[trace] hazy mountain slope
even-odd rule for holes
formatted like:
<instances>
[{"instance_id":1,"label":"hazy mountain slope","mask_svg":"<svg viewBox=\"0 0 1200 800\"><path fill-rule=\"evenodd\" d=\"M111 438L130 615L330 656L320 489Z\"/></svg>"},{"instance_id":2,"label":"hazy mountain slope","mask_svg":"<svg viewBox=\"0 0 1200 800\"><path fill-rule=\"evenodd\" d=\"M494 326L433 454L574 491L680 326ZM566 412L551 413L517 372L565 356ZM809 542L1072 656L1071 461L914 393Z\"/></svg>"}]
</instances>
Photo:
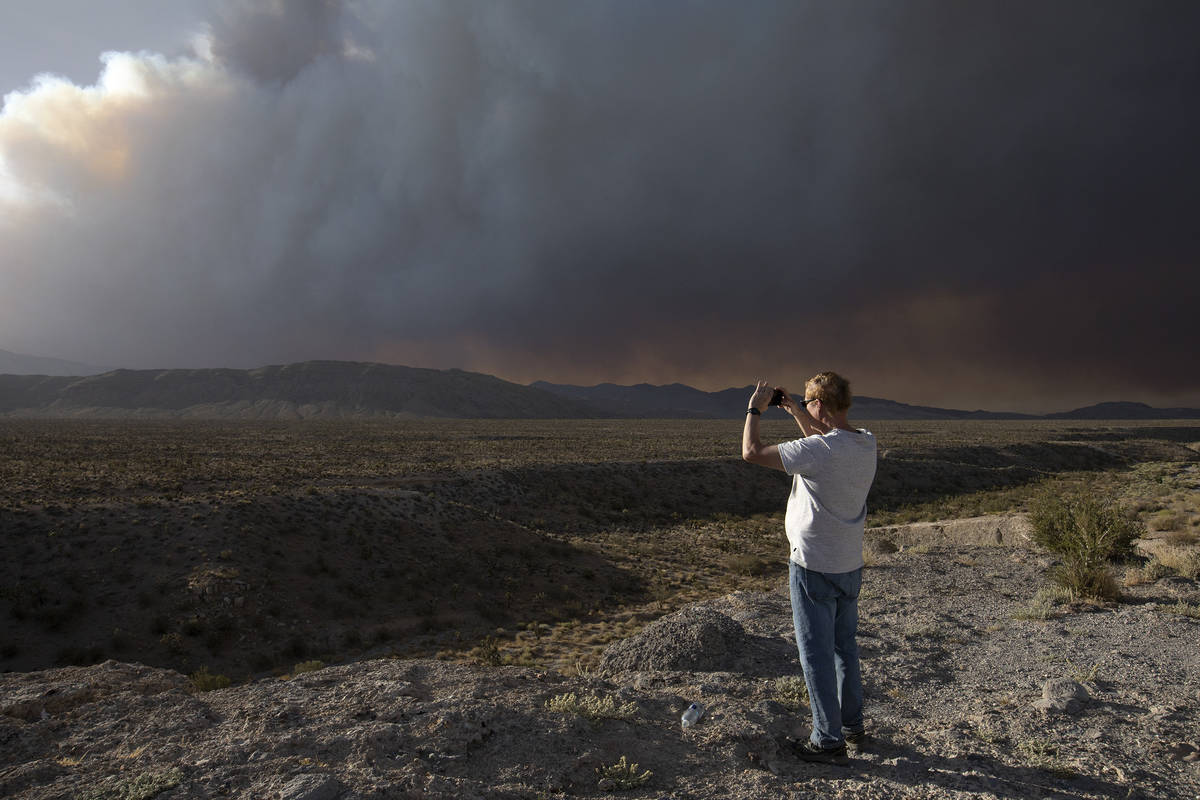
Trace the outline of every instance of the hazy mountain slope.
<instances>
[{"instance_id":1,"label":"hazy mountain slope","mask_svg":"<svg viewBox=\"0 0 1200 800\"><path fill-rule=\"evenodd\" d=\"M642 383L632 386L623 386L607 383L589 387L558 384L540 381L530 385L562 396L584 402L617 416L652 418L719 418L736 416L743 411L754 387L748 386L709 393L677 383L661 386ZM852 416L856 419L1010 419L1034 418L1029 415L1002 412L966 411L912 405L876 398L863 396L855 398Z\"/></svg>"},{"instance_id":2,"label":"hazy mountain slope","mask_svg":"<svg viewBox=\"0 0 1200 800\"><path fill-rule=\"evenodd\" d=\"M526 418L628 418L705 419L738 418L753 388L748 386L708 393L679 383L657 386L644 383L630 386L605 383L589 387L540 381L524 386L479 373L353 362L312 361L250 370L220 369L120 370L82 377L0 374L0 414L23 416L120 417L170 416L208 418L288 419L361 417ZM1199 409L1156 409L1141 403L1106 403L1042 417L1008 412L971 411L912 405L863 395L854 399L853 420L1086 419L1200 419Z\"/></svg>"},{"instance_id":3,"label":"hazy mountain slope","mask_svg":"<svg viewBox=\"0 0 1200 800\"><path fill-rule=\"evenodd\" d=\"M678 383L660 386L643 383L631 386L604 383L590 387L567 385L539 381L530 385L567 398L583 402L617 416L647 418L719 418L734 415L752 391L752 386L741 389L729 389L713 393L706 392Z\"/></svg>"},{"instance_id":4,"label":"hazy mountain slope","mask_svg":"<svg viewBox=\"0 0 1200 800\"><path fill-rule=\"evenodd\" d=\"M583 404L490 376L456 370L447 371L365 363L317 361L248 370L220 369L174 370L122 370L81 378L39 378L31 376L0 376L0 412L28 411L36 415L171 416L271 418L374 416L481 418L571 418L605 416Z\"/></svg>"},{"instance_id":5,"label":"hazy mountain slope","mask_svg":"<svg viewBox=\"0 0 1200 800\"><path fill-rule=\"evenodd\" d=\"M1200 409L1190 408L1155 408L1143 403L1118 401L1101 403L1071 411L1048 414L1044 416L1049 419L1192 419L1200 418Z\"/></svg>"},{"instance_id":6,"label":"hazy mountain slope","mask_svg":"<svg viewBox=\"0 0 1200 800\"><path fill-rule=\"evenodd\" d=\"M26 355L0 349L0 375L8 375L83 376L105 372L108 368L58 359Z\"/></svg>"},{"instance_id":7,"label":"hazy mountain slope","mask_svg":"<svg viewBox=\"0 0 1200 800\"><path fill-rule=\"evenodd\" d=\"M912 419L994 419L998 420L1035 419L1035 416L1013 412L995 412L980 410L969 411L923 406L917 406L879 398L863 396L855 398L851 416L856 419L877 420Z\"/></svg>"}]
</instances>

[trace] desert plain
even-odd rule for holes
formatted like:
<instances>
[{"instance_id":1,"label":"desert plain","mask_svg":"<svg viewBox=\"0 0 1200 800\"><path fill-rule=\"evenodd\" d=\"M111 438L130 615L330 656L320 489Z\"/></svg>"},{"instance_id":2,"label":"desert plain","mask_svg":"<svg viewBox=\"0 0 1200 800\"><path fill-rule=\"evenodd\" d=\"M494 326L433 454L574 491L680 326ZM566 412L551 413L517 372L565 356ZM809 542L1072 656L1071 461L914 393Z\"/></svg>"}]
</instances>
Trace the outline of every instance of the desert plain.
<instances>
[{"instance_id":1,"label":"desert plain","mask_svg":"<svg viewBox=\"0 0 1200 800\"><path fill-rule=\"evenodd\" d=\"M623 794L636 797L874 796L879 797L1196 797L1200 694L1200 426L1194 421L860 422L880 439L879 470L869 503L862 644L877 741L847 768L805 766L787 758L786 740L803 736L806 713L789 638L783 517L788 478L739 460L740 421L253 421L4 419L0 429L0 794L24 797L557 797ZM1112 566L1123 595L1108 602L1065 595L1049 581L1056 558L1030 541L1024 515L1032 496L1047 489L1105 498L1143 526L1136 559ZM1086 692L1081 711L1034 710L1046 681L1070 678ZM677 715L690 700L710 703L713 712L693 730L680 732ZM775 418L764 423L765 439L790 438L795 425Z\"/></svg>"}]
</instances>

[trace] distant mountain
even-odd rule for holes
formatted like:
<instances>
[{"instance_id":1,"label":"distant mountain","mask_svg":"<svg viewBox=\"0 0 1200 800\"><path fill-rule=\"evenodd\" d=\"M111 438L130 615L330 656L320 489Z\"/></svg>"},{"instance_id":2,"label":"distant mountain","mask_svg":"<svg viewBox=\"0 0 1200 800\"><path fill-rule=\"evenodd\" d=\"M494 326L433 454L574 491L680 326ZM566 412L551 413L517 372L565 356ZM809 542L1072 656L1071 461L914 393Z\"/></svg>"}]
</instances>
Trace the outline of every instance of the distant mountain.
<instances>
[{"instance_id":1,"label":"distant mountain","mask_svg":"<svg viewBox=\"0 0 1200 800\"><path fill-rule=\"evenodd\" d=\"M939 419L986 420L1003 420L1036 419L1036 416L1014 412L995 412L980 410L968 411L906 404L889 400L862 396L854 398L851 416L856 419L871 420Z\"/></svg>"},{"instance_id":2,"label":"distant mountain","mask_svg":"<svg viewBox=\"0 0 1200 800\"><path fill-rule=\"evenodd\" d=\"M90 365L58 359L25 355L0 349L0 374L63 376L86 376L106 372L111 368Z\"/></svg>"},{"instance_id":3,"label":"distant mountain","mask_svg":"<svg viewBox=\"0 0 1200 800\"><path fill-rule=\"evenodd\" d=\"M680 418L711 419L731 416L753 391L753 386L742 389L728 389L712 393L702 391L679 383L657 386L644 383L628 386L605 383L589 387L548 383L543 380L530 385L562 397L582 402L605 412L608 416L638 418Z\"/></svg>"},{"instance_id":4,"label":"distant mountain","mask_svg":"<svg viewBox=\"0 0 1200 800\"><path fill-rule=\"evenodd\" d=\"M84 417L164 417L278 419L377 417L427 418L587 418L607 416L601 410L553 394L486 375L458 370L439 370L356 362L317 361L247 370L223 369L167 370L117 370L90 377L59 377L0 375L0 414L23 416Z\"/></svg>"},{"instance_id":5,"label":"distant mountain","mask_svg":"<svg viewBox=\"0 0 1200 800\"><path fill-rule=\"evenodd\" d=\"M540 380L530 386L585 403L617 417L656 418L726 418L742 412L754 386L728 389L710 393L677 383L659 386L642 383L630 387L606 383L589 387L548 383ZM912 405L865 396L854 398L853 415L856 419L892 420L897 419L1030 419L1034 416L1012 413L977 411L964 411Z\"/></svg>"},{"instance_id":6,"label":"distant mountain","mask_svg":"<svg viewBox=\"0 0 1200 800\"><path fill-rule=\"evenodd\" d=\"M478 373L353 362L313 361L248 370L224 369L116 370L90 376L59 376L44 374L0 374L0 415L56 417L163 417L277 419L394 417L399 418L560 419L615 418L738 419L753 388L749 386L708 393L682 384L624 386L608 383L588 387L540 382L525 386ZM1200 418L1200 409L1155 409L1140 403L1106 403L1044 417L1001 412L967 411L912 405L871 397L855 397L853 420L1138 419Z\"/></svg>"},{"instance_id":7,"label":"distant mountain","mask_svg":"<svg viewBox=\"0 0 1200 800\"><path fill-rule=\"evenodd\" d=\"M1066 412L1061 412L1044 415L1048 419L1071 419L1090 420L1109 419L1113 420L1128 419L1200 419L1200 409L1190 408L1172 408L1158 409L1140 402L1117 401L1115 402L1105 402Z\"/></svg>"}]
</instances>

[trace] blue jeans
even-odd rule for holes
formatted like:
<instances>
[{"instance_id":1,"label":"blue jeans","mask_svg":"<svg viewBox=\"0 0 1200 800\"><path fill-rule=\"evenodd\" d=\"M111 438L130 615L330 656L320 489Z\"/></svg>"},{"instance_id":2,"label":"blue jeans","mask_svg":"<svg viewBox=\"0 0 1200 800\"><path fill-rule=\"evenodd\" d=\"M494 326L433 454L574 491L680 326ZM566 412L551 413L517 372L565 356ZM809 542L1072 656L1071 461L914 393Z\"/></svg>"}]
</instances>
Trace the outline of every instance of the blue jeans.
<instances>
[{"instance_id":1,"label":"blue jeans","mask_svg":"<svg viewBox=\"0 0 1200 800\"><path fill-rule=\"evenodd\" d=\"M863 731L863 697L856 632L858 619L857 603L862 577L862 568L844 573L825 573L809 570L789 560L791 602L799 655L809 693L813 722L811 740L819 748L832 748L843 744L845 733Z\"/></svg>"}]
</instances>

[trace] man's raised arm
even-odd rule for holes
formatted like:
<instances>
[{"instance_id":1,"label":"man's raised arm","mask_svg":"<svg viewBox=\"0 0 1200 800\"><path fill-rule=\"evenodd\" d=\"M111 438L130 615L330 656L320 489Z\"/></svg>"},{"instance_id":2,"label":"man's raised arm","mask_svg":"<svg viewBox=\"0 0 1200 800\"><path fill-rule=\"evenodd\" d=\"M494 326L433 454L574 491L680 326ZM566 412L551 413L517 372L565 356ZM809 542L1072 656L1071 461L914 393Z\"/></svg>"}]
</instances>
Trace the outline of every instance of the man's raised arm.
<instances>
[{"instance_id":1,"label":"man's raised arm","mask_svg":"<svg viewBox=\"0 0 1200 800\"><path fill-rule=\"evenodd\" d=\"M785 471L777 446L773 445L765 445L761 442L759 427L761 414L768 406L773 389L767 381L758 381L755 392L750 399L744 427L742 445L742 458L747 462Z\"/></svg>"}]
</instances>

